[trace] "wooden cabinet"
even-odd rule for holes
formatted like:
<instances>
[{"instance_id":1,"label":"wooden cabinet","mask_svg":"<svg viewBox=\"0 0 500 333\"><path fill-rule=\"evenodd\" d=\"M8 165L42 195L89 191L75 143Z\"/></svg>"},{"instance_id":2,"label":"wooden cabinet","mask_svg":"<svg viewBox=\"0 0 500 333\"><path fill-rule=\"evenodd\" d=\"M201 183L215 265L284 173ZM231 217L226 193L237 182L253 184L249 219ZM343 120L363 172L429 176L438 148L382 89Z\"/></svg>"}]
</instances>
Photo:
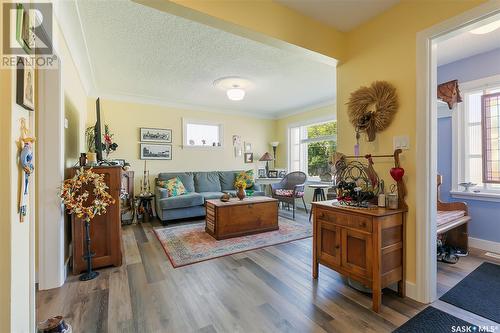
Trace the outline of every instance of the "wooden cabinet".
<instances>
[{"instance_id":1,"label":"wooden cabinet","mask_svg":"<svg viewBox=\"0 0 500 333\"><path fill-rule=\"evenodd\" d=\"M90 227L91 247L91 251L96 253L92 260L94 269L113 265L118 266L122 265L121 237L120 200L121 183L122 179L122 168L118 166L101 166L91 168L95 173L104 174L105 182L109 188L108 191L115 200L115 204L107 208L106 214L102 215L96 215L91 221ZM73 274L78 274L86 270L86 262L83 257L85 249L85 233L84 222L73 214L72 219L73 264ZM69 171L71 177L75 174L78 169L74 168ZM93 189L90 185L87 189L91 194ZM90 194L90 201L94 197Z\"/></svg>"},{"instance_id":2,"label":"wooden cabinet","mask_svg":"<svg viewBox=\"0 0 500 333\"><path fill-rule=\"evenodd\" d=\"M371 288L373 292L373 310L379 312L381 303L381 290L391 284L397 282L399 295L404 297L405 265L404 243L405 227L405 210L391 210L382 208L368 209L356 209L333 205L333 201L313 202L313 277L318 278L318 265L322 264Z\"/></svg>"}]
</instances>

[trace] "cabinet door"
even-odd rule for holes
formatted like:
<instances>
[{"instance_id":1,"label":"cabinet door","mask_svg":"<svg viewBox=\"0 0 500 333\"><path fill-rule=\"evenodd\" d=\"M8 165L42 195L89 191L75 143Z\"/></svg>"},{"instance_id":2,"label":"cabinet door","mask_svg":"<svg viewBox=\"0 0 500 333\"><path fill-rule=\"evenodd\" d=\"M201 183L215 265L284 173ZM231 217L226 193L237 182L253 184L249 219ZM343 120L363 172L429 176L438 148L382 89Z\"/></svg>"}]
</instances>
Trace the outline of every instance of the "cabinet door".
<instances>
[{"instance_id":1,"label":"cabinet door","mask_svg":"<svg viewBox=\"0 0 500 333\"><path fill-rule=\"evenodd\" d=\"M342 265L344 269L360 276L364 277L371 278L372 268L372 238L371 234L364 233L349 229L342 229L342 247L341 251L342 255Z\"/></svg>"},{"instance_id":2,"label":"cabinet door","mask_svg":"<svg viewBox=\"0 0 500 333\"><path fill-rule=\"evenodd\" d=\"M318 235L317 252L319 260L328 265L333 265L340 266L341 260L341 251L340 246L341 234L341 230L339 227L327 222L322 221L318 221L318 225L319 229Z\"/></svg>"}]
</instances>

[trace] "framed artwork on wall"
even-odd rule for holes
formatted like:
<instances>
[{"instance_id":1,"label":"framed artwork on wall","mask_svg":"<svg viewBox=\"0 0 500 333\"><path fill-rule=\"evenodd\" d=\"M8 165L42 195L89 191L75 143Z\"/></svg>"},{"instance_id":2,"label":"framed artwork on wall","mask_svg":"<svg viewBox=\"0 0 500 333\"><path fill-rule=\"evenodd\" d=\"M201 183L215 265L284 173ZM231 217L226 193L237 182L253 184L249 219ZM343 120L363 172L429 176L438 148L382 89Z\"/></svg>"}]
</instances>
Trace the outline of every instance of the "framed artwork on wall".
<instances>
[{"instance_id":1,"label":"framed artwork on wall","mask_svg":"<svg viewBox=\"0 0 500 333\"><path fill-rule=\"evenodd\" d=\"M253 163L253 153L245 153L244 156L244 162L247 163Z\"/></svg>"},{"instance_id":2,"label":"framed artwork on wall","mask_svg":"<svg viewBox=\"0 0 500 333\"><path fill-rule=\"evenodd\" d=\"M35 79L35 72L34 67L28 64L27 58L23 57L17 57L16 82L16 103L28 110L34 111L35 89L34 85Z\"/></svg>"},{"instance_id":3,"label":"framed artwork on wall","mask_svg":"<svg viewBox=\"0 0 500 333\"><path fill-rule=\"evenodd\" d=\"M140 143L140 160L172 160L172 145L166 144L154 144Z\"/></svg>"},{"instance_id":4,"label":"framed artwork on wall","mask_svg":"<svg viewBox=\"0 0 500 333\"><path fill-rule=\"evenodd\" d=\"M140 141L143 142L153 142L172 143L172 130L170 129L148 128L140 128Z\"/></svg>"},{"instance_id":5,"label":"framed artwork on wall","mask_svg":"<svg viewBox=\"0 0 500 333\"><path fill-rule=\"evenodd\" d=\"M252 144L249 142L244 142L244 149L245 153L249 153L252 152Z\"/></svg>"}]
</instances>

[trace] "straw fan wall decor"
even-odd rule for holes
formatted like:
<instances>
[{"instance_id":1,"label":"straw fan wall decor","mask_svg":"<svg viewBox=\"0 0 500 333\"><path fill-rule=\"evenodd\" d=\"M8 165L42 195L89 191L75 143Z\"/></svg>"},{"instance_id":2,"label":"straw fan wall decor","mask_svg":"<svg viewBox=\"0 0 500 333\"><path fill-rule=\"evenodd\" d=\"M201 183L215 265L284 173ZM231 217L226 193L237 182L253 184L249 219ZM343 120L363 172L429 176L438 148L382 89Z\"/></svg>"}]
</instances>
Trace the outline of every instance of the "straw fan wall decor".
<instances>
[{"instance_id":1,"label":"straw fan wall decor","mask_svg":"<svg viewBox=\"0 0 500 333\"><path fill-rule=\"evenodd\" d=\"M381 132L390 125L399 106L396 88L391 84L385 81L375 81L368 87L362 87L352 93L348 103L348 113L350 121L356 129L356 137L359 141L359 132L365 131L370 142L375 140L376 132Z\"/></svg>"}]
</instances>

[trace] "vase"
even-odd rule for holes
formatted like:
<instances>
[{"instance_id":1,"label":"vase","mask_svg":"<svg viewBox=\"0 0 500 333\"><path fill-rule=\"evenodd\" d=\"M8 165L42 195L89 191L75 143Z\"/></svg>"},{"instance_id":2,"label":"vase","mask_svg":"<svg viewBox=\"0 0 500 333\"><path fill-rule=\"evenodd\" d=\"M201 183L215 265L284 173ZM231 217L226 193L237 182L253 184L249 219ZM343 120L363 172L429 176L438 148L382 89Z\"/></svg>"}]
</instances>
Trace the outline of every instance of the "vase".
<instances>
[{"instance_id":1,"label":"vase","mask_svg":"<svg viewBox=\"0 0 500 333\"><path fill-rule=\"evenodd\" d=\"M245 198L246 194L244 189L242 188L244 187L240 187L237 192L236 195L239 199L239 200L243 200Z\"/></svg>"},{"instance_id":2,"label":"vase","mask_svg":"<svg viewBox=\"0 0 500 333\"><path fill-rule=\"evenodd\" d=\"M97 154L93 152L87 152L86 157L87 155L87 163L91 166L96 166L97 164Z\"/></svg>"}]
</instances>

